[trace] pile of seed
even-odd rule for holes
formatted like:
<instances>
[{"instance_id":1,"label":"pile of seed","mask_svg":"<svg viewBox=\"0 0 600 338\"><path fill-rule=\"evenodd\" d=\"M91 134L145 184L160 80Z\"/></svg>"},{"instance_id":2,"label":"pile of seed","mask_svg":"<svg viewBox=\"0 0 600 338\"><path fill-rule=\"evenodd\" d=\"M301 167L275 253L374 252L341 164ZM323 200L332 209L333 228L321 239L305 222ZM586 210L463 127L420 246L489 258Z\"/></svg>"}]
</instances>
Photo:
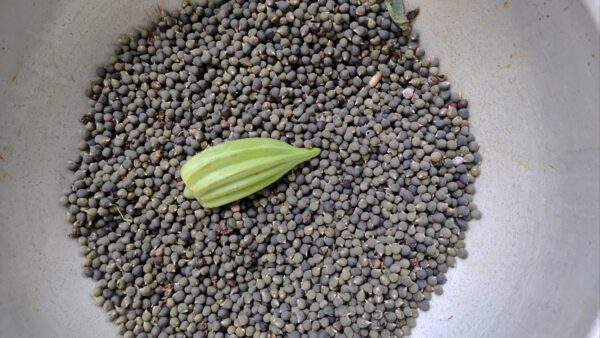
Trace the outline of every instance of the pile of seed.
<instances>
[{"instance_id":1,"label":"pile of seed","mask_svg":"<svg viewBox=\"0 0 600 338\"><path fill-rule=\"evenodd\" d=\"M447 270L466 255L464 237L468 221L481 216L472 201L481 158L469 125L468 102L455 92L439 69L439 59L426 56L415 31L401 31L391 20L382 2L353 0L241 0L229 1L201 0L174 13L161 12L160 22L122 38L110 62L97 70L98 77L90 87L91 111L83 117L84 131L79 154L68 164L75 177L62 201L68 209L68 219L74 226L70 235L78 239L84 259L84 274L96 282L92 297L109 315L124 337L354 337L398 337L410 334L420 310L427 310L432 294L441 294ZM274 185L237 203L214 209L204 209L195 201L184 198L179 169L188 157L216 143L246 137L272 137L297 146L322 148L320 156L294 170Z\"/></svg>"}]
</instances>

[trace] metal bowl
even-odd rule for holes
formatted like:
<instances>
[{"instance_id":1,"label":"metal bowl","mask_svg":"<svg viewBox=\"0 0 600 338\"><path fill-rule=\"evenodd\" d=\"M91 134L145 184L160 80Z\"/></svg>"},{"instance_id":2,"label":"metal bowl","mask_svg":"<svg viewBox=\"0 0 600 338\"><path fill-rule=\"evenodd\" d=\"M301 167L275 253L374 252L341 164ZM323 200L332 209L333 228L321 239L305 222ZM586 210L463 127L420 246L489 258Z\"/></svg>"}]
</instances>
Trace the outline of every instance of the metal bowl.
<instances>
[{"instance_id":1,"label":"metal bowl","mask_svg":"<svg viewBox=\"0 0 600 338\"><path fill-rule=\"evenodd\" d=\"M434 298L430 312L422 313L412 337L600 337L599 310L600 279L599 274L599 178L600 144L599 32L592 15L598 8L576 0L496 1L434 0L422 2L417 24L426 51L441 58L442 69L471 102L472 125L484 154L483 173L477 184L476 202L485 215L481 221L472 222L467 241L470 256L449 273L444 296ZM65 161L76 151L80 128L79 119L87 108L84 90L93 77L95 66L107 60L112 43L129 28L143 24L155 16L152 3L141 0L116 1L112 0L3 0L0 5L0 337L115 337L116 329L91 299L92 281L82 278L77 243L66 236L70 227L57 200L70 181ZM166 8L179 4L159 1Z\"/></svg>"}]
</instances>

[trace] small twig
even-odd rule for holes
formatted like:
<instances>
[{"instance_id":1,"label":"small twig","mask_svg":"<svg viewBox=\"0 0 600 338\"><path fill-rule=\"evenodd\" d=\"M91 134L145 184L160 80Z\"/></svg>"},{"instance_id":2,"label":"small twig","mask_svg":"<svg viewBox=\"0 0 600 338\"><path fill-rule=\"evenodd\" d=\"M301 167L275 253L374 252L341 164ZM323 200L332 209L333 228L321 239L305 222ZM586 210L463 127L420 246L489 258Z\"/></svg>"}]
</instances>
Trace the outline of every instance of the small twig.
<instances>
[{"instance_id":1,"label":"small twig","mask_svg":"<svg viewBox=\"0 0 600 338\"><path fill-rule=\"evenodd\" d=\"M112 202L111 206L114 206L121 217L121 218L129 224L131 224L131 220L127 219L121 211L119 206L113 203Z\"/></svg>"}]
</instances>

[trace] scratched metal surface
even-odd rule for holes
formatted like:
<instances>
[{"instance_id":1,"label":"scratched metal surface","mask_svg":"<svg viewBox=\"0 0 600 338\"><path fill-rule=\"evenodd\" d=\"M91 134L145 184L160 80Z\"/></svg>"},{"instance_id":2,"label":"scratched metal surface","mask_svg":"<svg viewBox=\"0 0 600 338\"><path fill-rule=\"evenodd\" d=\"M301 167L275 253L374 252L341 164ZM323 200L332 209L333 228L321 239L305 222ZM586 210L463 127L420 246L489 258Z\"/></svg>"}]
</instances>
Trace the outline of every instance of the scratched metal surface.
<instances>
[{"instance_id":1,"label":"scratched metal surface","mask_svg":"<svg viewBox=\"0 0 600 338\"><path fill-rule=\"evenodd\" d=\"M599 308L599 148L599 33L585 6L578 1L453 1L433 0L422 4L417 26L428 54L441 57L442 69L471 102L472 124L483 150L484 163L476 200L485 217L471 226L467 241L470 257L450 272L444 295L433 299L431 311L421 314L414 337L599 337L597 316ZM74 152L78 138L79 116L87 109L83 90L93 74L94 66L106 59L110 45L124 29L142 23L153 15L152 4L141 0L116 1L6 0L0 2L0 337L110 337L117 333L104 314L90 299L92 283L81 276L76 243L65 236L69 228L57 200L67 183L66 159Z\"/></svg>"}]
</instances>

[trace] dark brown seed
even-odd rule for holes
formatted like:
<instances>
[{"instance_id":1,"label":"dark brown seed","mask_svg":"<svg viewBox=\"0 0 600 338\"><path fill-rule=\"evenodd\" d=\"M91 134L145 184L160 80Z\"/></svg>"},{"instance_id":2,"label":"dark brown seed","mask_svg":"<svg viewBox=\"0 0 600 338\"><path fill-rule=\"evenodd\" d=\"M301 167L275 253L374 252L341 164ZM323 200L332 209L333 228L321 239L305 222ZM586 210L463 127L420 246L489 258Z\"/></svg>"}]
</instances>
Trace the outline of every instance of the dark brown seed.
<instances>
[{"instance_id":1,"label":"dark brown seed","mask_svg":"<svg viewBox=\"0 0 600 338\"><path fill-rule=\"evenodd\" d=\"M406 13L406 16L408 20L412 22L418 15L420 11L419 7L416 8Z\"/></svg>"}]
</instances>

